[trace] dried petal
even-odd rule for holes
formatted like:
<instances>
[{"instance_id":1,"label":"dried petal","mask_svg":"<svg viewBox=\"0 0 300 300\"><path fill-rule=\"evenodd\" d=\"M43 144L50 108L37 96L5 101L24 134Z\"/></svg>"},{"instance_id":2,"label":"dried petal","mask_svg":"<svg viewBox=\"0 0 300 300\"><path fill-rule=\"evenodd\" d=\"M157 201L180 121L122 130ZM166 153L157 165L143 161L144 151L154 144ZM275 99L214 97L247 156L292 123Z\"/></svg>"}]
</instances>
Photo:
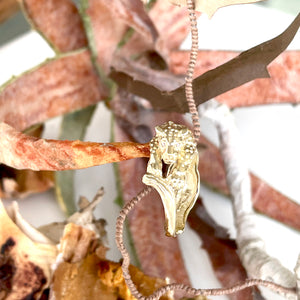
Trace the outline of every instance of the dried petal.
<instances>
[{"instance_id":1,"label":"dried petal","mask_svg":"<svg viewBox=\"0 0 300 300\"><path fill-rule=\"evenodd\" d=\"M98 79L93 69L88 51L80 51L69 55L63 56L45 63L39 67L8 83L0 91L0 121L4 122L13 126L20 131L34 124L45 121L46 119L85 107L98 102L107 96L107 92Z\"/></svg>"},{"instance_id":2,"label":"dried petal","mask_svg":"<svg viewBox=\"0 0 300 300\"><path fill-rule=\"evenodd\" d=\"M49 0L45 1L33 0L20 0L22 4L23 8L34 28L43 35L53 48L58 52L67 52L87 46L87 41L84 30L82 21L75 5L71 0Z\"/></svg>"},{"instance_id":3,"label":"dried petal","mask_svg":"<svg viewBox=\"0 0 300 300\"><path fill-rule=\"evenodd\" d=\"M5 123L0 123L0 143L2 146L0 149L0 162L18 169L47 170L64 170L85 168L97 165L119 161L139 157L145 157L149 156L149 144L140 144L128 142L118 143L99 143L75 141L46 140L28 136L19 132Z\"/></svg>"}]
</instances>

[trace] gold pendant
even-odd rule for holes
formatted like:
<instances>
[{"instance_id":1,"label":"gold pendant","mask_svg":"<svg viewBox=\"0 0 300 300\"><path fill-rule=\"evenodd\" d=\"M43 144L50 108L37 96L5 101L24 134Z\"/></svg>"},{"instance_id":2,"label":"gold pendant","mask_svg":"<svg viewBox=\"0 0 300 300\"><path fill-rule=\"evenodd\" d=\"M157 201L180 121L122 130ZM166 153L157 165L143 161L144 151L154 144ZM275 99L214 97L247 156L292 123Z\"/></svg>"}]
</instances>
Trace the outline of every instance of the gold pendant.
<instances>
[{"instance_id":1,"label":"gold pendant","mask_svg":"<svg viewBox=\"0 0 300 300\"><path fill-rule=\"evenodd\" d=\"M199 158L196 144L194 140L193 133L185 126L176 124L170 121L160 126L155 127L156 135L150 142L150 157L147 167L147 172L143 177L142 182L155 188L160 195L163 203L165 214L165 225L166 235L175 236L183 232L187 217L195 202L199 194L200 188L200 177L198 169L198 164Z\"/></svg>"}]
</instances>

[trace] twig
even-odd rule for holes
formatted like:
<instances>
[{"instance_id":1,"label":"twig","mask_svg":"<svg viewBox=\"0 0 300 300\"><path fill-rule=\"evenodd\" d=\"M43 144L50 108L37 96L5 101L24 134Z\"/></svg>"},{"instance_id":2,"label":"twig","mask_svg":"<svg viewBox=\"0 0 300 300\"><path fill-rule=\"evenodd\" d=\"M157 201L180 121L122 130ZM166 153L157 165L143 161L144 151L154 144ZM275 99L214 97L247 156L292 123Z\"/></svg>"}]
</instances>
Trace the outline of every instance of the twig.
<instances>
[{"instance_id":1,"label":"twig","mask_svg":"<svg viewBox=\"0 0 300 300\"><path fill-rule=\"evenodd\" d=\"M254 214L252 207L251 196L251 187L249 173L243 156L243 152L241 148L237 129L235 125L233 117L226 105L220 105L216 100L212 100L199 107L200 115L204 116L213 121L218 131L220 142L220 150L225 164L227 181L232 196L235 221L237 232L237 243L240 257L247 272L250 277L270 280L275 282L280 285L292 288L296 288L296 279L293 273L289 270L282 266L278 260L268 255L265 250L264 242L257 233L257 228L255 227ZM291 299L296 299L294 294L283 294Z\"/></svg>"}]
</instances>

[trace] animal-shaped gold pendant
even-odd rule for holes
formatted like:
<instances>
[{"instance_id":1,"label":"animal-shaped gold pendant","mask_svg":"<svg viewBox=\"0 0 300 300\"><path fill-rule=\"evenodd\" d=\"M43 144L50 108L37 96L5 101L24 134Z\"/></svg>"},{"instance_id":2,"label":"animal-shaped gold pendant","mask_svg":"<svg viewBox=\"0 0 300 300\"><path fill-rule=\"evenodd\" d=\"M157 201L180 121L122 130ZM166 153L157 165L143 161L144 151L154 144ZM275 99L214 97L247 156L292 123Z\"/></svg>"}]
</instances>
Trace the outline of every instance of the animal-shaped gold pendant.
<instances>
[{"instance_id":1,"label":"animal-shaped gold pendant","mask_svg":"<svg viewBox=\"0 0 300 300\"><path fill-rule=\"evenodd\" d=\"M199 194L200 186L200 177L198 169L198 164L199 158L196 144L194 140L193 133L185 126L176 124L170 121L159 126L155 127L156 135L150 142L150 157L147 167L147 171L142 180L146 184L155 188L160 195L163 203L165 214L165 226L166 234L170 236L175 236L184 230L187 217L195 202Z\"/></svg>"}]
</instances>

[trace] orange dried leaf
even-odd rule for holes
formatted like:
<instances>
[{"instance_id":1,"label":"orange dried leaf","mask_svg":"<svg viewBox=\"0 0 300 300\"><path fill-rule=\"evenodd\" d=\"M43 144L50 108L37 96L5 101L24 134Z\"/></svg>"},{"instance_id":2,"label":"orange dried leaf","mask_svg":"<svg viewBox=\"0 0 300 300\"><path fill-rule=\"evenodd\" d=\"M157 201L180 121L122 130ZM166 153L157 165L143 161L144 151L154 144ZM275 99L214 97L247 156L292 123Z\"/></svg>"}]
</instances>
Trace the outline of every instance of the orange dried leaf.
<instances>
[{"instance_id":1,"label":"orange dried leaf","mask_svg":"<svg viewBox=\"0 0 300 300\"><path fill-rule=\"evenodd\" d=\"M59 52L67 52L87 46L87 41L84 30L82 21L75 5L71 0L49 0L45 1L33 0L18 0L22 3L23 8L34 28L41 33L55 50Z\"/></svg>"},{"instance_id":2,"label":"orange dried leaf","mask_svg":"<svg viewBox=\"0 0 300 300\"><path fill-rule=\"evenodd\" d=\"M276 103L300 103L300 89L299 85L300 77L300 51L285 51L273 61L268 68L271 79L256 79L241 86L216 97L217 101L224 103L231 108ZM238 55L238 52L228 51L199 51L198 58L195 69L195 75L198 76L216 67ZM185 74L189 59L189 52L185 51L173 51L170 55L170 59L169 63L171 71L176 74Z\"/></svg>"},{"instance_id":3,"label":"orange dried leaf","mask_svg":"<svg viewBox=\"0 0 300 300\"><path fill-rule=\"evenodd\" d=\"M80 51L47 62L35 69L6 84L0 91L0 121L13 126L19 130L23 130L33 124L39 123L56 116L85 107L98 102L107 96L107 91L103 86L94 72L93 67L90 61L90 55L88 51Z\"/></svg>"},{"instance_id":4,"label":"orange dried leaf","mask_svg":"<svg viewBox=\"0 0 300 300\"><path fill-rule=\"evenodd\" d=\"M97 165L125 160L138 157L145 157L149 156L149 144L140 144L128 142L120 143L99 143L75 141L47 140L28 136L19 132L5 123L0 123L0 162L17 169L46 170L64 170L85 168Z\"/></svg>"},{"instance_id":5,"label":"orange dried leaf","mask_svg":"<svg viewBox=\"0 0 300 300\"><path fill-rule=\"evenodd\" d=\"M132 300L136 299L131 294L125 283L122 272L121 264L106 260L103 257L99 258L95 253L87 256L84 260L76 264L72 264L64 262L59 265L54 274L52 292L56 299L65 300L80 300L84 299L95 300L115 300L119 299ZM166 284L165 280L157 278L152 278L145 275L139 270L131 265L130 268L130 272L133 280L136 284L139 290L145 295L149 295L158 288ZM165 296L160 299L166 300L170 297Z\"/></svg>"}]
</instances>

